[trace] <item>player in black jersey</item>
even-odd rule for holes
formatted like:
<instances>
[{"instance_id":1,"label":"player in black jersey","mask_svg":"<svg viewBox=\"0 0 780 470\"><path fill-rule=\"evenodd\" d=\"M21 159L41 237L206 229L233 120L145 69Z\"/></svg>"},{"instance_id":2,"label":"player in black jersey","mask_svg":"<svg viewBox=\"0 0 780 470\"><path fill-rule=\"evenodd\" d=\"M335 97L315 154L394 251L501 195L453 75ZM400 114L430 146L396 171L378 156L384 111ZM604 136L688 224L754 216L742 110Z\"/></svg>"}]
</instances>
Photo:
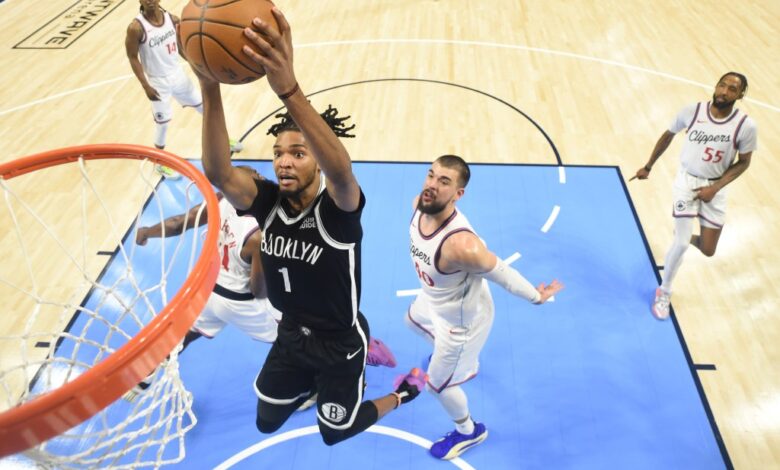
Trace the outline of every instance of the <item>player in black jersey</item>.
<instances>
[{"instance_id":1,"label":"player in black jersey","mask_svg":"<svg viewBox=\"0 0 780 470\"><path fill-rule=\"evenodd\" d=\"M290 28L283 15L273 9L280 28L279 34L256 18L252 29L246 29L245 36L261 50L262 56L245 47L245 53L266 70L268 83L286 105L289 115L270 131L277 137L274 147L274 169L279 183L256 181L231 165L228 138L219 84L199 76L204 99L203 166L208 178L241 213L251 213L256 217L264 234L261 251L269 300L283 315L277 338L256 380L258 429L265 433L275 432L312 393L316 391L319 428L325 443L331 445L362 432L391 410L413 399L424 387L425 375L417 369L403 377L395 392L378 399L363 402L363 376L368 346L368 325L359 310L362 226L360 220L365 198L351 169L351 159L332 128L344 136L352 127L346 127L332 107L320 116L311 105L299 87L293 71Z\"/></svg>"}]
</instances>

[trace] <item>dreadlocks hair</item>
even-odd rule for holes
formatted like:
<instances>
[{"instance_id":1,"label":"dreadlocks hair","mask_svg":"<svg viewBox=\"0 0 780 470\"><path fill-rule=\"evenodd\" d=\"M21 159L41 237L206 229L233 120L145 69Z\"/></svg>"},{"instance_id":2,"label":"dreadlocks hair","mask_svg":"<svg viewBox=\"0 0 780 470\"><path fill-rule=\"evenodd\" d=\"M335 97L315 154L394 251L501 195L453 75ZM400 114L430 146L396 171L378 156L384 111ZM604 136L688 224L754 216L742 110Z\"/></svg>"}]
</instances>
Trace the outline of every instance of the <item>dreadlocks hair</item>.
<instances>
[{"instance_id":1,"label":"dreadlocks hair","mask_svg":"<svg viewBox=\"0 0 780 470\"><path fill-rule=\"evenodd\" d=\"M739 79L741 83L742 87L741 89L742 95L746 94L748 87L748 81L746 77L742 74L734 71L731 71L724 74L718 81L718 83L728 76L733 76Z\"/></svg>"},{"instance_id":2,"label":"dreadlocks hair","mask_svg":"<svg viewBox=\"0 0 780 470\"><path fill-rule=\"evenodd\" d=\"M351 116L338 117L338 109L328 104L328 109L321 113L320 115L337 137L350 138L355 138L354 134L347 133L356 127L354 124L348 127L345 123ZM266 133L276 137L283 132L288 131L301 131L299 127L287 111L284 113L277 114L273 117L280 119L277 123L272 125Z\"/></svg>"},{"instance_id":3,"label":"dreadlocks hair","mask_svg":"<svg viewBox=\"0 0 780 470\"><path fill-rule=\"evenodd\" d=\"M460 178L461 187L465 188L470 180L470 170L468 165L463 158L455 155L443 155L438 157L435 162L438 162L441 166L458 171Z\"/></svg>"}]
</instances>

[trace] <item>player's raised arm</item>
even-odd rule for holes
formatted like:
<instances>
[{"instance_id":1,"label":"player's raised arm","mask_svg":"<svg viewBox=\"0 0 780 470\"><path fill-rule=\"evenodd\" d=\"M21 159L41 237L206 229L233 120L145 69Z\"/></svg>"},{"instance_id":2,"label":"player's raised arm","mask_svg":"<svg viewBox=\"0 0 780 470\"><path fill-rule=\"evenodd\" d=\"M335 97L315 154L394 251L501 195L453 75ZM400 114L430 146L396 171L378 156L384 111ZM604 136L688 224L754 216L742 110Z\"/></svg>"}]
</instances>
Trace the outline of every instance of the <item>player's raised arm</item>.
<instances>
[{"instance_id":1,"label":"player's raised arm","mask_svg":"<svg viewBox=\"0 0 780 470\"><path fill-rule=\"evenodd\" d=\"M478 275L499 285L512 294L525 299L535 304L542 304L558 292L563 289L563 285L554 279L548 286L541 284L536 288L516 270L507 264L488 249L480 239L473 233L464 231L453 235L446 240L442 247L441 256L439 263L443 270L450 272L459 270Z\"/></svg>"},{"instance_id":2,"label":"player's raised arm","mask_svg":"<svg viewBox=\"0 0 780 470\"><path fill-rule=\"evenodd\" d=\"M279 27L279 33L259 18L255 18L253 25L261 34L249 28L245 30L246 37L256 45L262 54L257 53L246 45L243 52L265 69L270 86L283 102L301 131L315 159L325 175L329 192L338 207L346 211L353 211L358 208L360 200L360 191L357 180L352 172L350 156L336 135L309 102L301 90L294 73L293 62L293 51L290 27L282 13L275 7L273 11Z\"/></svg>"},{"instance_id":3,"label":"player's raised arm","mask_svg":"<svg viewBox=\"0 0 780 470\"><path fill-rule=\"evenodd\" d=\"M202 161L205 173L210 182L220 189L234 208L243 210L249 208L257 195L257 188L254 180L250 174L233 166L230 157L230 147L219 83L201 75L193 68L200 81L203 100L202 151Z\"/></svg>"}]
</instances>

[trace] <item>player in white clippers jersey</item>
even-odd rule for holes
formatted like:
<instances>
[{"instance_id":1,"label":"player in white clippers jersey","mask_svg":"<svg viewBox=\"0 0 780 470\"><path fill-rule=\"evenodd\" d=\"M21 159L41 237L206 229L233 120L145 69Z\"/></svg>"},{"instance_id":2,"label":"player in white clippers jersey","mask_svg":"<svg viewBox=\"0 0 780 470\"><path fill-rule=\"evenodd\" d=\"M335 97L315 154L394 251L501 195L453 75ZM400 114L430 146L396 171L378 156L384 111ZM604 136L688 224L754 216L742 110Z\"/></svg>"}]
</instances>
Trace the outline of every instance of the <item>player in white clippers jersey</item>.
<instances>
[{"instance_id":1,"label":"player in white clippers jersey","mask_svg":"<svg viewBox=\"0 0 780 470\"><path fill-rule=\"evenodd\" d=\"M185 337L183 348L202 336L212 338L228 324L234 325L256 340L271 343L277 338L277 326L282 314L274 308L267 298L262 266L259 259L262 234L256 220L250 216L238 216L236 210L218 193L221 227L218 243L221 266L213 292L199 317ZM206 224L209 216L204 205L202 215L198 218L201 204L186 213L168 218L162 224L138 228L135 241L140 245L145 245L148 239L181 235L185 230ZM242 169L258 179L263 179L254 169L243 165Z\"/></svg>"},{"instance_id":2,"label":"player in white clippers jersey","mask_svg":"<svg viewBox=\"0 0 780 470\"><path fill-rule=\"evenodd\" d=\"M665 258L663 282L657 289L651 309L652 314L659 320L665 320L669 315L673 280L682 262L683 256L689 244L695 246L706 256L713 256L725 221L726 195L725 187L747 170L757 143L757 128L753 120L734 106L736 101L743 98L748 88L748 81L744 75L734 72L728 72L721 77L717 84L711 101L698 103L685 108L676 116L669 129L659 138L646 165L638 170L633 178L647 179L652 167L668 147L676 133L686 129L686 137L680 157L681 164L674 184L673 197L673 215L675 219L674 241ZM700 225L700 235L693 235L693 218L698 218Z\"/></svg>"},{"instance_id":3,"label":"player in white clippers jersey","mask_svg":"<svg viewBox=\"0 0 780 470\"><path fill-rule=\"evenodd\" d=\"M429 378L426 386L438 400L455 423L456 429L433 444L429 452L438 459L452 459L487 438L487 430L484 424L474 422L470 415L466 395L459 385L475 376L479 367L478 356L488 337L494 319L494 307L487 280L495 282L513 294L540 305L564 287L557 281L535 288L522 275L495 256L473 230L465 216L454 205L463 195L470 176L468 165L462 158L452 155L444 155L436 160L430 168L421 193L415 200L415 211L410 224L410 256L423 290L411 305L405 318L407 326L433 344L433 351L427 371Z\"/></svg>"},{"instance_id":4,"label":"player in white clippers jersey","mask_svg":"<svg viewBox=\"0 0 780 470\"><path fill-rule=\"evenodd\" d=\"M125 42L126 53L134 74L142 86L146 95L152 104L155 129L154 145L161 149L165 148L168 125L172 118L171 97L184 107L192 107L202 114L202 99L199 90L189 78L179 64L180 46L177 39L176 28L179 22L179 18L161 8L158 0L139 0L140 12L128 26ZM162 175L174 179L180 176L172 169L157 164L154 168ZM240 151L240 143L232 143L231 151Z\"/></svg>"}]
</instances>

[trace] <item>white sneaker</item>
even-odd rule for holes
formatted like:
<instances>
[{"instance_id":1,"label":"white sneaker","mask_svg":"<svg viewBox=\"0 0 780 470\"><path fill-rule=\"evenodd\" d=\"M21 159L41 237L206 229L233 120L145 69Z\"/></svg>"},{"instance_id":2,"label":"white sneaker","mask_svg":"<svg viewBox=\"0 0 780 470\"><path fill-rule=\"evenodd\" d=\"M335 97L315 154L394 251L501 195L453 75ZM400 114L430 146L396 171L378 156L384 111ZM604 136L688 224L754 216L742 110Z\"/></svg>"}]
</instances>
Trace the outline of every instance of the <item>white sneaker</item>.
<instances>
[{"instance_id":1,"label":"white sneaker","mask_svg":"<svg viewBox=\"0 0 780 470\"><path fill-rule=\"evenodd\" d=\"M146 388L136 385L122 396L123 399L129 402L135 402L138 398L140 396L146 391Z\"/></svg>"},{"instance_id":2,"label":"white sneaker","mask_svg":"<svg viewBox=\"0 0 780 470\"><path fill-rule=\"evenodd\" d=\"M662 321L668 319L670 312L670 294L666 294L660 287L656 289L656 293L654 301L651 310L652 313L655 318Z\"/></svg>"},{"instance_id":3,"label":"white sneaker","mask_svg":"<svg viewBox=\"0 0 780 470\"><path fill-rule=\"evenodd\" d=\"M171 168L159 164L155 164L155 171L166 179L177 180L181 178L181 174Z\"/></svg>"},{"instance_id":4,"label":"white sneaker","mask_svg":"<svg viewBox=\"0 0 780 470\"><path fill-rule=\"evenodd\" d=\"M230 151L233 153L238 153L242 151L243 149L243 143L240 141L232 139L229 140L230 147Z\"/></svg>"}]
</instances>

